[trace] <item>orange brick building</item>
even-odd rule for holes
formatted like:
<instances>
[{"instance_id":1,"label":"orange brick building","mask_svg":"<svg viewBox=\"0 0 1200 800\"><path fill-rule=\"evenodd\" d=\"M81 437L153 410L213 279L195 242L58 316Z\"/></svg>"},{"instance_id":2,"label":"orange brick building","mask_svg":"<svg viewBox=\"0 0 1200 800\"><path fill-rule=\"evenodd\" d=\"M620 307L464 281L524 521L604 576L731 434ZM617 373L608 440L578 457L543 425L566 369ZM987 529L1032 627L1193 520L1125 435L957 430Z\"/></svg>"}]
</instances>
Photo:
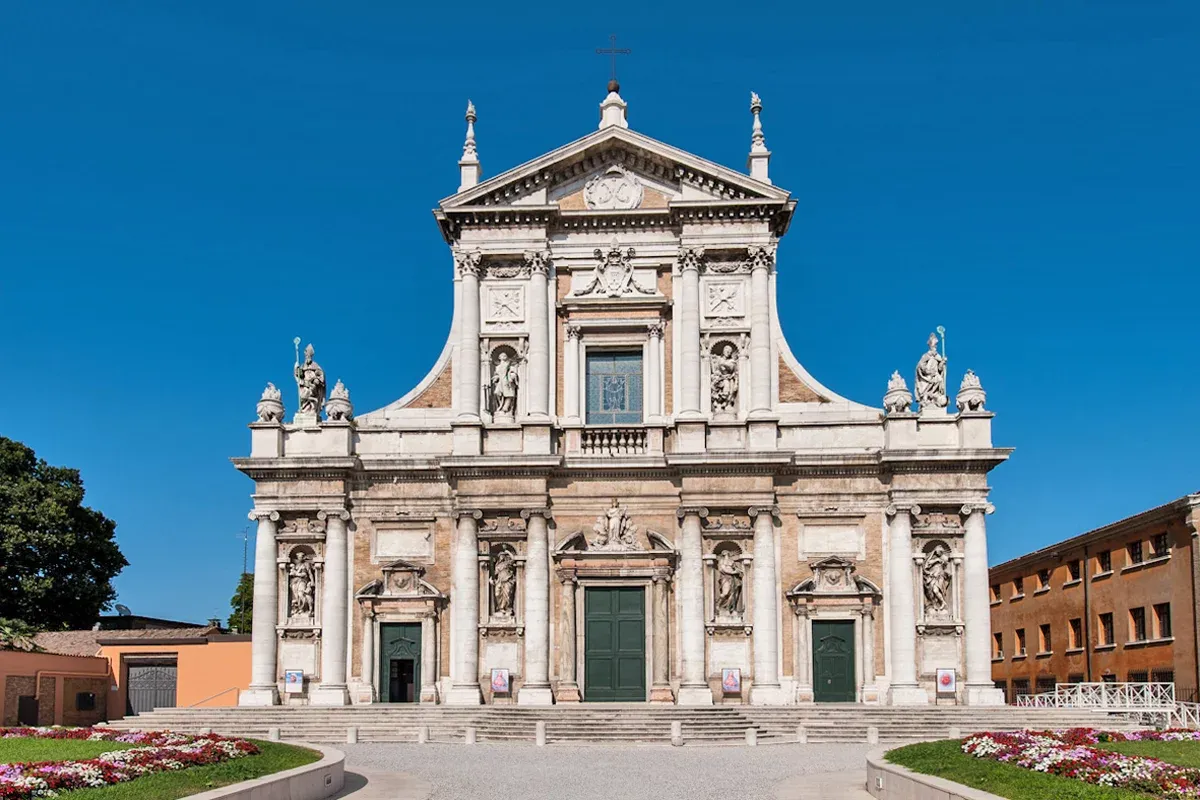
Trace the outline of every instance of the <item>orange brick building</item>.
<instances>
[{"instance_id":1,"label":"orange brick building","mask_svg":"<svg viewBox=\"0 0 1200 800\"><path fill-rule=\"evenodd\" d=\"M1000 564L990 570L993 679L1011 701L1018 695L1053 690L1055 683L1082 682L1175 682L1178 698L1195 701L1200 679L1197 645L1200 620L1197 611L1200 557L1195 541L1200 527L1200 493L1196 493Z\"/></svg>"}]
</instances>

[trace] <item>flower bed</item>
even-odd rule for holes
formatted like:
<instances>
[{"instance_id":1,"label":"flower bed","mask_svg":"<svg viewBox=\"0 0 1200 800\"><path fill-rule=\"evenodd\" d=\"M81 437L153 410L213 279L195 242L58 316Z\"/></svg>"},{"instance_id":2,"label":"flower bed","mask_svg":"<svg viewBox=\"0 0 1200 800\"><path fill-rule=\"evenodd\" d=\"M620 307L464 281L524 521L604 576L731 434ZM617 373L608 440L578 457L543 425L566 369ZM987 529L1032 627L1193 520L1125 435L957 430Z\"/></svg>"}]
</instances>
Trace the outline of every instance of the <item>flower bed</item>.
<instances>
[{"instance_id":1,"label":"flower bed","mask_svg":"<svg viewBox=\"0 0 1200 800\"><path fill-rule=\"evenodd\" d=\"M163 731L149 732L130 732L101 728L0 728L0 738L24 737L46 739L67 739L115 742L135 746L104 753L93 759L73 761L0 764L0 798L7 800L52 797L61 791L104 786L129 781L143 775L223 762L260 753L258 747L248 741L213 735L190 735Z\"/></svg>"},{"instance_id":2,"label":"flower bed","mask_svg":"<svg viewBox=\"0 0 1200 800\"><path fill-rule=\"evenodd\" d=\"M1176 800L1200 800L1200 769L1177 766L1154 758L1126 755L1092 746L1108 742L1145 741L1200 741L1200 732L1185 730L1110 732L1091 729L1070 729L1059 731L1025 731L1006 733L983 733L972 735L963 741L962 751L978 758L990 759L1049 774L1075 779L1095 785L1125 789Z\"/></svg>"}]
</instances>

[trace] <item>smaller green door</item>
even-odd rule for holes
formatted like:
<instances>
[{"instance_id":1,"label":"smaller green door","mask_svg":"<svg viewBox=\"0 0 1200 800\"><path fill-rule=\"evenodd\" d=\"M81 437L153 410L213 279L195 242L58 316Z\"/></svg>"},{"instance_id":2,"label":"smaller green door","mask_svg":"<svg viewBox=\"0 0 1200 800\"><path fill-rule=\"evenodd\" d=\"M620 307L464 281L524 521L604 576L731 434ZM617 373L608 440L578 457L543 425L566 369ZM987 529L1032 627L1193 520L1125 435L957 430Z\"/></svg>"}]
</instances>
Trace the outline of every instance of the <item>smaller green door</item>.
<instances>
[{"instance_id":1,"label":"smaller green door","mask_svg":"<svg viewBox=\"0 0 1200 800\"><path fill-rule=\"evenodd\" d=\"M378 691L380 702L389 703L419 703L420 697L421 628L420 623L380 623L380 662Z\"/></svg>"},{"instance_id":2,"label":"smaller green door","mask_svg":"<svg viewBox=\"0 0 1200 800\"><path fill-rule=\"evenodd\" d=\"M814 701L819 702L854 702L856 698L855 673L854 622L848 621L813 620L812 624Z\"/></svg>"},{"instance_id":3,"label":"smaller green door","mask_svg":"<svg viewBox=\"0 0 1200 800\"><path fill-rule=\"evenodd\" d=\"M585 589L584 701L646 701L645 668L645 594L641 587L589 588Z\"/></svg>"}]
</instances>

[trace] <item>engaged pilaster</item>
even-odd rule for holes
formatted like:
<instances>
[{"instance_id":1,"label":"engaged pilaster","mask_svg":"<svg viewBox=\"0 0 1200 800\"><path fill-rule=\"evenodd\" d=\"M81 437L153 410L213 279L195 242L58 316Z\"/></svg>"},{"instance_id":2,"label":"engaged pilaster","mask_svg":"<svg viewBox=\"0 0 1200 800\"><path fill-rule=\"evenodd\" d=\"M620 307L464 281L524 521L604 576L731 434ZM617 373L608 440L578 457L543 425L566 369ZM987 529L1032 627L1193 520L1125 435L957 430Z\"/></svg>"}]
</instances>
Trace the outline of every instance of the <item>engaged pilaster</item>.
<instances>
[{"instance_id":1,"label":"engaged pilaster","mask_svg":"<svg viewBox=\"0 0 1200 800\"><path fill-rule=\"evenodd\" d=\"M239 695L239 706L262 706L279 704L277 676L277 642L278 578L276 534L279 514L275 511L256 510L249 513L249 519L257 522L255 554L255 569L253 593L251 674L250 688Z\"/></svg>"},{"instance_id":2,"label":"engaged pilaster","mask_svg":"<svg viewBox=\"0 0 1200 800\"><path fill-rule=\"evenodd\" d=\"M310 694L310 704L316 706L348 705L349 697L346 680L347 664L349 580L347 522L350 514L344 509L318 511L318 518L324 520L326 529L324 583L322 603L321 660L321 682Z\"/></svg>"},{"instance_id":3,"label":"engaged pilaster","mask_svg":"<svg viewBox=\"0 0 1200 800\"><path fill-rule=\"evenodd\" d=\"M549 319L547 289L550 260L548 251L525 252L525 262L530 268L530 318L528 360L528 393L527 410L530 417L538 419L547 419L549 410Z\"/></svg>"},{"instance_id":4,"label":"engaged pilaster","mask_svg":"<svg viewBox=\"0 0 1200 800\"><path fill-rule=\"evenodd\" d=\"M989 583L985 515L994 512L994 506L986 503L965 504L960 511L964 518L963 593L966 657L966 702L970 705L1003 705L1005 700L1003 691L995 687L991 678L990 650L991 646Z\"/></svg>"},{"instance_id":5,"label":"engaged pilaster","mask_svg":"<svg viewBox=\"0 0 1200 800\"><path fill-rule=\"evenodd\" d=\"M452 665L452 684L445 701L450 705L479 705L482 701L478 672L479 637L478 632L480 600L479 596L478 535L478 522L483 512L473 509L457 510L457 536L453 566L454 591L452 597L452 628L456 657Z\"/></svg>"},{"instance_id":6,"label":"engaged pilaster","mask_svg":"<svg viewBox=\"0 0 1200 800\"><path fill-rule=\"evenodd\" d=\"M581 697L577 681L576 587L578 579L572 574L560 573L561 589L559 608L560 618L560 646L559 683L554 697L558 703L569 702L580 703Z\"/></svg>"},{"instance_id":7,"label":"engaged pilaster","mask_svg":"<svg viewBox=\"0 0 1200 800\"><path fill-rule=\"evenodd\" d=\"M704 600L702 535L701 519L708 516L708 509L700 507L687 507L679 509L682 530L677 588L680 600L680 630L681 634L682 678L678 696L678 705L713 705L713 695L707 680L705 659Z\"/></svg>"},{"instance_id":8,"label":"engaged pilaster","mask_svg":"<svg viewBox=\"0 0 1200 800\"><path fill-rule=\"evenodd\" d=\"M521 516L526 519L527 546L526 550L524 600L525 644L524 682L517 695L518 705L551 705L553 701L549 678L550 643L549 638L549 557L547 509L522 510Z\"/></svg>"},{"instance_id":9,"label":"engaged pilaster","mask_svg":"<svg viewBox=\"0 0 1200 800\"><path fill-rule=\"evenodd\" d=\"M758 705L777 705L789 702L781 687L778 672L779 650L779 598L776 569L774 520L779 511L774 506L750 507L749 512L754 520L754 535L753 544L754 562L752 590L753 594L753 653L754 677L750 694L750 703Z\"/></svg>"},{"instance_id":10,"label":"engaged pilaster","mask_svg":"<svg viewBox=\"0 0 1200 800\"><path fill-rule=\"evenodd\" d=\"M652 664L652 684L650 694L650 703L674 703L674 696L670 685L669 644L670 629L669 622L668 589L669 575L655 575L652 579L652 635L653 639Z\"/></svg>"},{"instance_id":11,"label":"engaged pilaster","mask_svg":"<svg viewBox=\"0 0 1200 800\"><path fill-rule=\"evenodd\" d=\"M481 402L480 370L481 366L480 341L480 289L479 280L481 257L480 251L456 251L454 255L460 282L460 337L458 361L454 374L459 389L458 396L459 408L454 435L454 453L462 455L477 455L481 452L482 438L480 410Z\"/></svg>"},{"instance_id":12,"label":"engaged pilaster","mask_svg":"<svg viewBox=\"0 0 1200 800\"><path fill-rule=\"evenodd\" d=\"M912 559L912 517L920 513L920 507L914 504L905 507L897 505L889 506L887 510L890 521L888 585L890 612L888 636L891 646L891 674L890 702L894 705L923 705L929 702L928 693L917 683L916 666L916 641L915 598Z\"/></svg>"},{"instance_id":13,"label":"engaged pilaster","mask_svg":"<svg viewBox=\"0 0 1200 800\"><path fill-rule=\"evenodd\" d=\"M680 310L681 402L680 416L700 417L701 413L701 401L700 386L701 380L699 306L699 269L704 253L702 248L683 248L680 253L680 267L682 275L682 306Z\"/></svg>"}]
</instances>

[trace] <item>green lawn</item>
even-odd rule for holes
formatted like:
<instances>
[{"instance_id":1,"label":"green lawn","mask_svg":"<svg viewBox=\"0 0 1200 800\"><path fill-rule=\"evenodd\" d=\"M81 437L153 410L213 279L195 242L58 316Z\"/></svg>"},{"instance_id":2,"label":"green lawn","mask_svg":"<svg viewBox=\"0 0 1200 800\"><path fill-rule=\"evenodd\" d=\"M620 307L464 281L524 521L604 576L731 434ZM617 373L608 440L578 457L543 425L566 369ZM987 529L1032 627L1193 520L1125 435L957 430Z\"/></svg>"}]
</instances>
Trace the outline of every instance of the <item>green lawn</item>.
<instances>
[{"instance_id":1,"label":"green lawn","mask_svg":"<svg viewBox=\"0 0 1200 800\"><path fill-rule=\"evenodd\" d=\"M129 782L101 788L64 792L58 797L73 800L172 800L238 782L305 765L320 760L319 752L284 744L252 740L260 749L262 753L221 763L174 772L157 773L141 777ZM71 740L26 739L0 740L0 763L39 760L71 760L91 758L101 753L133 746L112 742L94 742Z\"/></svg>"},{"instance_id":2,"label":"green lawn","mask_svg":"<svg viewBox=\"0 0 1200 800\"><path fill-rule=\"evenodd\" d=\"M1129 755L1151 757L1184 767L1200 768L1200 742L1131 742L1109 743L1098 745L1099 748L1111 750Z\"/></svg>"}]
</instances>

